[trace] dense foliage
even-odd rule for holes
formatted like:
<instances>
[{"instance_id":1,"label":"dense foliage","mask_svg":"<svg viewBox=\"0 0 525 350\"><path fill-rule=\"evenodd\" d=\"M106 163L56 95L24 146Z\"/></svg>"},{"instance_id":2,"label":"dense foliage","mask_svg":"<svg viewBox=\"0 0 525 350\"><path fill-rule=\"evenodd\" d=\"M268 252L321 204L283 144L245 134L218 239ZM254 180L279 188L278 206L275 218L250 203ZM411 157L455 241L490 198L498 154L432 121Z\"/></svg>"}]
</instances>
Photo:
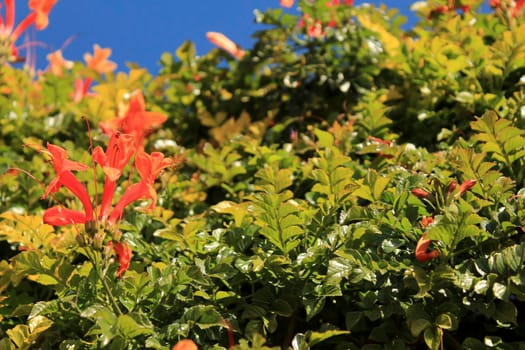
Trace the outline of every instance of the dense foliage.
<instances>
[{"instance_id":1,"label":"dense foliage","mask_svg":"<svg viewBox=\"0 0 525 350\"><path fill-rule=\"evenodd\" d=\"M404 19L396 10L345 1L299 0L297 12L278 8L255 12L255 20L261 24L253 47L241 49L217 32L208 37L220 47L198 57L190 41L160 58L162 68L155 76L137 66L115 74L109 51L96 46L84 62L67 62L59 51L48 56L50 67L41 73L22 61L7 13L0 29L0 349L169 349L183 339L191 339L201 349L456 349L525 349L525 16L522 1L490 1L491 8L479 0L417 2L413 7L420 20L409 29L403 29ZM51 9L53 1L31 0L35 27Z\"/></svg>"}]
</instances>

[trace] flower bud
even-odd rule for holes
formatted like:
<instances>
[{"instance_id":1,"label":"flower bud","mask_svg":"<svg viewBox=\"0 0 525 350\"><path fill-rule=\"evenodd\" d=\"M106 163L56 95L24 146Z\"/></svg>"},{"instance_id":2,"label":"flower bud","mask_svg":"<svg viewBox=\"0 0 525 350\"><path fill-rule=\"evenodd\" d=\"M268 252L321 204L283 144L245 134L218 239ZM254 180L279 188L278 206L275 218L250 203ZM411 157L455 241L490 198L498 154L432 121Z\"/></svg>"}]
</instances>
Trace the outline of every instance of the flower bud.
<instances>
[{"instance_id":1,"label":"flower bud","mask_svg":"<svg viewBox=\"0 0 525 350\"><path fill-rule=\"evenodd\" d=\"M422 189L418 188L411 190L411 192L412 194L421 199L427 198L430 194L426 191Z\"/></svg>"},{"instance_id":2,"label":"flower bud","mask_svg":"<svg viewBox=\"0 0 525 350\"><path fill-rule=\"evenodd\" d=\"M459 195L461 195L466 192L470 190L477 182L478 181L474 179L470 179L468 180L467 180L461 184L459 192Z\"/></svg>"},{"instance_id":3,"label":"flower bud","mask_svg":"<svg viewBox=\"0 0 525 350\"><path fill-rule=\"evenodd\" d=\"M77 234L75 238L80 247L84 247L87 246L87 243L85 238L84 235L80 234Z\"/></svg>"},{"instance_id":4,"label":"flower bud","mask_svg":"<svg viewBox=\"0 0 525 350\"><path fill-rule=\"evenodd\" d=\"M457 186L457 182L454 180L450 182L448 186L447 193L449 194L453 192Z\"/></svg>"},{"instance_id":5,"label":"flower bud","mask_svg":"<svg viewBox=\"0 0 525 350\"><path fill-rule=\"evenodd\" d=\"M105 239L105 234L103 231L99 231L94 235L93 242L93 247L96 249L101 249L103 245L104 237Z\"/></svg>"}]
</instances>

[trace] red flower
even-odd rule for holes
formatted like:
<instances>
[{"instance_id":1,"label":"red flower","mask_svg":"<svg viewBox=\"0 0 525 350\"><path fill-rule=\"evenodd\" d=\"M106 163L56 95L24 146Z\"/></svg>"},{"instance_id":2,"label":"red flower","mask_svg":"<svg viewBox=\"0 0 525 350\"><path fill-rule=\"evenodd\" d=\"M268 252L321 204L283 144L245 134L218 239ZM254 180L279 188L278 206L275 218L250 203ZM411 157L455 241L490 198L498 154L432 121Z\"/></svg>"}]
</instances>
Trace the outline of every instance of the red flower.
<instances>
[{"instance_id":1,"label":"red flower","mask_svg":"<svg viewBox=\"0 0 525 350\"><path fill-rule=\"evenodd\" d=\"M456 7L456 9L460 9L463 13L467 13L470 12L471 8L471 6L469 5L463 5L465 6L460 6Z\"/></svg>"},{"instance_id":2,"label":"red flower","mask_svg":"<svg viewBox=\"0 0 525 350\"><path fill-rule=\"evenodd\" d=\"M153 129L158 127L167 120L167 116L165 114L156 112L150 112L145 110L145 101L142 92L138 91L130 98L129 106L124 116L105 122L101 122L100 126L104 133L111 136L115 132L119 131L125 134L132 134L135 138L135 144L138 148L142 148L145 136Z\"/></svg>"},{"instance_id":3,"label":"red flower","mask_svg":"<svg viewBox=\"0 0 525 350\"><path fill-rule=\"evenodd\" d=\"M427 198L430 194L426 191L422 189L418 188L414 189L410 192L413 194L417 197L421 199Z\"/></svg>"},{"instance_id":4,"label":"red flower","mask_svg":"<svg viewBox=\"0 0 525 350\"><path fill-rule=\"evenodd\" d=\"M163 154L159 152L154 152L150 155L140 150L135 157L135 166L142 179L139 183L134 184L127 188L124 194L120 199L111 213L108 220L111 223L115 223L122 216L124 208L131 203L140 199L152 199L149 208L154 208L157 200L157 195L153 185L154 185L155 180L163 169L173 165L173 160L164 158Z\"/></svg>"},{"instance_id":5,"label":"red flower","mask_svg":"<svg viewBox=\"0 0 525 350\"><path fill-rule=\"evenodd\" d=\"M501 6L501 0L489 0L489 6L495 8L500 8Z\"/></svg>"},{"instance_id":6,"label":"red flower","mask_svg":"<svg viewBox=\"0 0 525 350\"><path fill-rule=\"evenodd\" d=\"M74 90L72 98L74 102L78 103L79 102L85 97L90 95L89 90L91 83L91 78L87 78L83 79L79 78L75 80L74 85Z\"/></svg>"},{"instance_id":7,"label":"red flower","mask_svg":"<svg viewBox=\"0 0 525 350\"><path fill-rule=\"evenodd\" d=\"M56 206L45 210L43 217L43 222L50 225L57 226L61 226L73 224L84 224L86 221L86 216L84 212L68 209L60 206Z\"/></svg>"},{"instance_id":8,"label":"red flower","mask_svg":"<svg viewBox=\"0 0 525 350\"><path fill-rule=\"evenodd\" d=\"M516 16L520 10L525 4L525 0L517 0L515 4L515 6L513 10L511 15L512 17L516 17Z\"/></svg>"},{"instance_id":9,"label":"red flower","mask_svg":"<svg viewBox=\"0 0 525 350\"><path fill-rule=\"evenodd\" d=\"M119 242L114 245L113 241L109 241L108 246L113 248L119 262L119 268L116 275L119 279L124 273L124 272L128 270L132 257L132 250L126 242L125 243Z\"/></svg>"},{"instance_id":10,"label":"red flower","mask_svg":"<svg viewBox=\"0 0 525 350\"><path fill-rule=\"evenodd\" d=\"M56 2L56 0L29 0L29 6L32 11L14 28L15 14L15 0L4 0L5 10L5 22L0 17L0 35L11 48L10 49L11 57L8 58L9 61L23 61L23 58L18 56L18 51L14 44L24 31L34 24L38 30L44 29L48 23L48 14Z\"/></svg>"},{"instance_id":11,"label":"red flower","mask_svg":"<svg viewBox=\"0 0 525 350\"><path fill-rule=\"evenodd\" d=\"M419 240L416 246L415 255L417 260L421 262L425 262L435 258L439 256L440 252L437 250L433 250L429 252L427 250L432 241L433 240L426 239L426 234L423 234Z\"/></svg>"},{"instance_id":12,"label":"red flower","mask_svg":"<svg viewBox=\"0 0 525 350\"><path fill-rule=\"evenodd\" d=\"M320 38L324 36L325 34L325 32L323 30L321 21L318 20L313 24L307 27L307 35L313 38Z\"/></svg>"},{"instance_id":13,"label":"red flower","mask_svg":"<svg viewBox=\"0 0 525 350\"><path fill-rule=\"evenodd\" d=\"M198 350L198 348L196 344L191 340L187 339L183 339L173 346L171 350Z\"/></svg>"},{"instance_id":14,"label":"red flower","mask_svg":"<svg viewBox=\"0 0 525 350\"><path fill-rule=\"evenodd\" d=\"M131 158L135 151L134 138L132 135L126 134L121 134L117 132L111 135L106 151L105 153L100 146L96 147L93 152L93 161L101 166L106 176L101 204L100 217L105 218L109 213L117 181L120 177L124 168Z\"/></svg>"},{"instance_id":15,"label":"red flower","mask_svg":"<svg viewBox=\"0 0 525 350\"><path fill-rule=\"evenodd\" d=\"M206 35L207 39L212 43L230 54L237 59L241 59L245 56L245 51L241 49L241 48L230 39L223 34L218 32L207 32ZM293 0L292 3L293 5Z\"/></svg>"},{"instance_id":16,"label":"red flower","mask_svg":"<svg viewBox=\"0 0 525 350\"><path fill-rule=\"evenodd\" d=\"M422 228L426 228L431 224L434 222L434 218L431 216L429 217L423 216L420 223L421 223Z\"/></svg>"},{"instance_id":17,"label":"red flower","mask_svg":"<svg viewBox=\"0 0 525 350\"><path fill-rule=\"evenodd\" d=\"M29 8L33 10L36 14L35 25L37 29L41 30L47 27L48 23L48 19L49 13L54 5L56 4L57 0L29 0Z\"/></svg>"},{"instance_id":18,"label":"red flower","mask_svg":"<svg viewBox=\"0 0 525 350\"><path fill-rule=\"evenodd\" d=\"M50 156L57 176L50 183L46 189L43 198L45 198L51 193L56 193L62 185L67 188L80 200L84 207L85 213L85 221L90 222L94 220L93 212L93 208L87 191L84 185L82 185L71 171L84 170L90 169L89 167L83 164L67 159L67 153L63 148L48 143L47 146L48 153ZM70 219L74 221L73 217L68 219Z\"/></svg>"},{"instance_id":19,"label":"red flower","mask_svg":"<svg viewBox=\"0 0 525 350\"><path fill-rule=\"evenodd\" d=\"M472 179L468 179L470 180L467 180L460 185L459 195L461 195L466 192L470 190L477 182L477 180Z\"/></svg>"}]
</instances>

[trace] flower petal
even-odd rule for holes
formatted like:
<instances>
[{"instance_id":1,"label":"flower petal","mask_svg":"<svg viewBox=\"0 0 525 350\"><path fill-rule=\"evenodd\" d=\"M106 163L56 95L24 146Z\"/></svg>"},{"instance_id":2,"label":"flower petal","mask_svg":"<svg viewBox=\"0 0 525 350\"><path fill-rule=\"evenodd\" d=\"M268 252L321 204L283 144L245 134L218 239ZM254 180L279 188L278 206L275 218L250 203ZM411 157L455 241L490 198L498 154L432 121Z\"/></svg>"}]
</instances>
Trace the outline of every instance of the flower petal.
<instances>
[{"instance_id":1,"label":"flower petal","mask_svg":"<svg viewBox=\"0 0 525 350\"><path fill-rule=\"evenodd\" d=\"M60 206L56 206L45 210L43 217L43 222L50 225L57 226L61 226L73 224L84 224L86 221L86 217L84 212L68 209Z\"/></svg>"}]
</instances>

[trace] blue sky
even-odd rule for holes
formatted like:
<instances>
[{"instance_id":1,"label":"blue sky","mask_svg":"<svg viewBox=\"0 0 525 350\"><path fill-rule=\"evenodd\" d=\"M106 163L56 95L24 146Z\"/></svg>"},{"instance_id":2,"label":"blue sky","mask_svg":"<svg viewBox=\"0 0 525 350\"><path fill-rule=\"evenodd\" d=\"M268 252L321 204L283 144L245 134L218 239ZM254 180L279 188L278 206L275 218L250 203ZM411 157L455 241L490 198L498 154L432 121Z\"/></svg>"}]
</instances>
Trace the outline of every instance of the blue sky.
<instances>
[{"instance_id":1,"label":"blue sky","mask_svg":"<svg viewBox=\"0 0 525 350\"><path fill-rule=\"evenodd\" d=\"M118 70L127 70L124 62L134 62L154 73L158 73L160 56L164 52L174 52L184 41L189 39L195 43L199 54L205 53L213 47L204 36L207 31L218 31L224 33L243 47L250 48L253 43L250 35L261 26L254 23L253 10L279 6L279 0L196 0L192 1L176 0L59 0L50 15L50 24L45 30L34 33L36 40L45 44L46 48L38 50L37 57L38 68L46 67L45 54L62 47L65 42L70 42L63 54L66 59L81 60L85 52L92 52L93 44L98 44L102 47L110 47L113 51L111 58L119 65ZM382 2L391 7L397 7L405 14L410 15L409 6L414 1L402 0L387 0ZM16 0L17 6L17 20L27 12L27 1ZM356 5L364 2L356 0ZM381 1L371 1L377 5Z\"/></svg>"}]
</instances>

